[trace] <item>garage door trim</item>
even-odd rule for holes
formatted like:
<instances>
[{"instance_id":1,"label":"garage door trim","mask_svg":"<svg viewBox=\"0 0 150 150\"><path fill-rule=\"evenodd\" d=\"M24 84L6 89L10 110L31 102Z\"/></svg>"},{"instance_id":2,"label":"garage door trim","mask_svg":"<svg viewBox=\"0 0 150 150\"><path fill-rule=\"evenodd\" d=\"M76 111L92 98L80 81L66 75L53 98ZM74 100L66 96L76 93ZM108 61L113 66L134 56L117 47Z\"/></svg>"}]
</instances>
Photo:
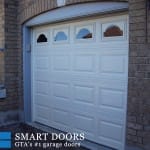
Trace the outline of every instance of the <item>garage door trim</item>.
<instances>
[{"instance_id":1,"label":"garage door trim","mask_svg":"<svg viewBox=\"0 0 150 150\"><path fill-rule=\"evenodd\" d=\"M54 23L62 21L70 20L78 18L83 17L106 14L117 12L127 11L128 9L128 3L126 2L90 2L92 3L87 3L71 5L63 7L49 11L45 13L38 15L40 16L35 17L27 22L26 25L26 26L30 27L33 26L46 24L50 23ZM70 13L65 13L68 12Z\"/></svg>"}]
</instances>

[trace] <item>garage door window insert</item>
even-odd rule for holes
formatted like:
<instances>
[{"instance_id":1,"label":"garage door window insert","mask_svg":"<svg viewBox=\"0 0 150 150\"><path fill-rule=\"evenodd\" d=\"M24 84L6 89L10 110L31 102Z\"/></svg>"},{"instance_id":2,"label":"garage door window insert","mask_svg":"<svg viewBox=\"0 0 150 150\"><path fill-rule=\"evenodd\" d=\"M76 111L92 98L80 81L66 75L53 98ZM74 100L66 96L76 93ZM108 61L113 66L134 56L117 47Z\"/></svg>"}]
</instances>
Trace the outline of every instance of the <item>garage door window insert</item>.
<instances>
[{"instance_id":1,"label":"garage door window insert","mask_svg":"<svg viewBox=\"0 0 150 150\"><path fill-rule=\"evenodd\" d=\"M104 37L109 37L118 36L122 36L123 34L123 32L118 26L114 25L110 25L112 26L108 27L104 33Z\"/></svg>"},{"instance_id":2,"label":"garage door window insert","mask_svg":"<svg viewBox=\"0 0 150 150\"><path fill-rule=\"evenodd\" d=\"M68 41L69 29L68 28L64 28L62 29L54 29L54 42L64 42Z\"/></svg>"},{"instance_id":3,"label":"garage door window insert","mask_svg":"<svg viewBox=\"0 0 150 150\"><path fill-rule=\"evenodd\" d=\"M40 34L37 39L37 43L43 43L48 41L46 35L42 34Z\"/></svg>"},{"instance_id":4,"label":"garage door window insert","mask_svg":"<svg viewBox=\"0 0 150 150\"><path fill-rule=\"evenodd\" d=\"M84 26L80 26L76 27L76 40L82 40L93 39L93 25L86 25Z\"/></svg>"},{"instance_id":5,"label":"garage door window insert","mask_svg":"<svg viewBox=\"0 0 150 150\"><path fill-rule=\"evenodd\" d=\"M102 38L105 39L112 39L112 40L117 38L119 40L120 39L124 39L125 35L124 36L125 30L125 24L122 20L122 22L117 22L107 23L103 23L102 26L102 32L103 30Z\"/></svg>"}]
</instances>

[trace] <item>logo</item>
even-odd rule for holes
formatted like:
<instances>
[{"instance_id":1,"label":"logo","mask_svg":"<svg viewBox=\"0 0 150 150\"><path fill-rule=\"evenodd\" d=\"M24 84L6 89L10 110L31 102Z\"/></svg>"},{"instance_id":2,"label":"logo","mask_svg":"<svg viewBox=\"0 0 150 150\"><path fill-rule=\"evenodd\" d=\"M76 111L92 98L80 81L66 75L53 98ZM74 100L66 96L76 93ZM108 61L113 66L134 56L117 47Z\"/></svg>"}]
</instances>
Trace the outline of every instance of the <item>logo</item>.
<instances>
[{"instance_id":1,"label":"logo","mask_svg":"<svg viewBox=\"0 0 150 150\"><path fill-rule=\"evenodd\" d=\"M56 134L58 133L52 133L52 141L60 140L61 141L65 140L70 141L82 141L86 138L85 137L84 133L79 133L81 134L75 133L65 133L67 134L62 133Z\"/></svg>"},{"instance_id":2,"label":"logo","mask_svg":"<svg viewBox=\"0 0 150 150\"><path fill-rule=\"evenodd\" d=\"M0 149L3 149L1 148L6 149L12 148L11 147L11 132L0 132Z\"/></svg>"}]
</instances>

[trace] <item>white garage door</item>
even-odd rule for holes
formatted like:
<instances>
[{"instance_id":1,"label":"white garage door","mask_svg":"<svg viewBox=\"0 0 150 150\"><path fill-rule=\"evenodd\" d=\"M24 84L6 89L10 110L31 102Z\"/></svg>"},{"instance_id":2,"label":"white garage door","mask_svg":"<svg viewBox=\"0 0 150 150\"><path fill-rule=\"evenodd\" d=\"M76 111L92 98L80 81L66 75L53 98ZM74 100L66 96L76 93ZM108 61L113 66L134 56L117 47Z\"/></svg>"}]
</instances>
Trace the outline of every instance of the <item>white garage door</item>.
<instances>
[{"instance_id":1,"label":"white garage door","mask_svg":"<svg viewBox=\"0 0 150 150\"><path fill-rule=\"evenodd\" d=\"M52 25L35 27L33 31L32 70L32 90L33 112L33 121L34 121L68 132L84 132L87 140L119 149L123 149L125 137L126 109L127 95L128 63L128 17L124 15L122 16L115 16L104 18L93 18L80 21L75 21Z\"/></svg>"}]
</instances>

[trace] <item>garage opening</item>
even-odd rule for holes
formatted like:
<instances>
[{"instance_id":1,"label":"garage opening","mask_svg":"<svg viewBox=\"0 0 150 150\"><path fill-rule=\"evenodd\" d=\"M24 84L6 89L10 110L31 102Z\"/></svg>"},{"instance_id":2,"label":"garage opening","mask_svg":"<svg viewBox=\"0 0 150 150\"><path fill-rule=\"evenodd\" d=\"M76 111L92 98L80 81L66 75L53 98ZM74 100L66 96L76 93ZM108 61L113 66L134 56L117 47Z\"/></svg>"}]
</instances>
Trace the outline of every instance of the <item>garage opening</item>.
<instances>
[{"instance_id":1,"label":"garage opening","mask_svg":"<svg viewBox=\"0 0 150 150\"><path fill-rule=\"evenodd\" d=\"M98 15L93 17L89 17L75 20L59 22L55 22L51 24L43 25L42 21L37 27L37 21L29 21L26 26L34 25L33 26L31 41L31 77L31 103L32 121L41 123L65 132L78 133L84 132L87 140L121 150L124 150L125 138L126 116L127 94L128 70L128 14L118 14L102 17Z\"/></svg>"}]
</instances>

